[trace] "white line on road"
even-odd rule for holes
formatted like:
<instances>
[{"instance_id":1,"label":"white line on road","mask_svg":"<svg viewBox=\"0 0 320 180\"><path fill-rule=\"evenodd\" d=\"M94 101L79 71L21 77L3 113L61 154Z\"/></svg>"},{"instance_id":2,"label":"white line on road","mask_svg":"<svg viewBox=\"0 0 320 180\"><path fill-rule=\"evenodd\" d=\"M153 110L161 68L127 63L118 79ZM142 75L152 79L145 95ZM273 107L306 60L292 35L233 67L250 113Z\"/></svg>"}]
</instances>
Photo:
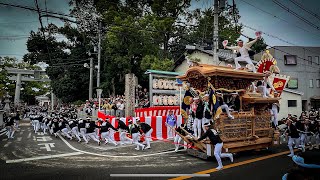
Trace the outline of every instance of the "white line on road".
<instances>
[{"instance_id":1,"label":"white line on road","mask_svg":"<svg viewBox=\"0 0 320 180\"><path fill-rule=\"evenodd\" d=\"M17 141L21 141L22 139L22 137L17 137Z\"/></svg>"},{"instance_id":2,"label":"white line on road","mask_svg":"<svg viewBox=\"0 0 320 180\"><path fill-rule=\"evenodd\" d=\"M145 157L164 154L174 153L176 151L171 151L155 153L151 154L140 155L130 156L117 156L101 154L89 152L81 150L78 149L74 147L69 143L59 134L58 135L63 142L70 148L75 151L81 152L81 153L93 155L98 156L104 157L121 158L132 158ZM181 150L180 150L178 151L183 151Z\"/></svg>"},{"instance_id":3,"label":"white line on road","mask_svg":"<svg viewBox=\"0 0 320 180\"><path fill-rule=\"evenodd\" d=\"M6 163L14 163L21 162L30 161L37 160L48 159L61 157L65 157L69 156L80 155L84 153L78 152L72 152L74 153L69 153L54 155L43 156L30 158L26 158L13 160L6 160Z\"/></svg>"},{"instance_id":4,"label":"white line on road","mask_svg":"<svg viewBox=\"0 0 320 180\"><path fill-rule=\"evenodd\" d=\"M8 147L12 142L7 142L4 146L4 147Z\"/></svg>"},{"instance_id":5,"label":"white line on road","mask_svg":"<svg viewBox=\"0 0 320 180\"><path fill-rule=\"evenodd\" d=\"M27 138L30 138L31 136L31 132L29 133Z\"/></svg>"}]
</instances>

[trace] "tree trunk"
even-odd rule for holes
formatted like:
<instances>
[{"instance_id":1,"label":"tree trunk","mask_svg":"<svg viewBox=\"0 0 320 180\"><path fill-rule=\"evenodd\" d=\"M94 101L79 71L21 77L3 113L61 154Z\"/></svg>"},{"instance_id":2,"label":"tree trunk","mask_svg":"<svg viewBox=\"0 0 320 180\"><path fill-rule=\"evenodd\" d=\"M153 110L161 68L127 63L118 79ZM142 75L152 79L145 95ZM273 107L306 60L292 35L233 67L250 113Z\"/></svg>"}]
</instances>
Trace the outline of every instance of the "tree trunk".
<instances>
[{"instance_id":1,"label":"tree trunk","mask_svg":"<svg viewBox=\"0 0 320 180\"><path fill-rule=\"evenodd\" d=\"M115 88L114 79L113 77L111 81L112 87L112 95L115 96Z\"/></svg>"}]
</instances>

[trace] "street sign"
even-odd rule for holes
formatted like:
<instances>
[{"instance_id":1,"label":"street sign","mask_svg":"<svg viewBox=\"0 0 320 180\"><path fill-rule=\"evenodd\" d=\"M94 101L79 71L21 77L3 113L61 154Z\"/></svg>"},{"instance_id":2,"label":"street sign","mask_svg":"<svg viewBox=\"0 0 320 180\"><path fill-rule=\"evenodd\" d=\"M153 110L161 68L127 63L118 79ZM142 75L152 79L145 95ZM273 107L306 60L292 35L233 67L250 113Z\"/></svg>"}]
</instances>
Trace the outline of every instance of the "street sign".
<instances>
[{"instance_id":1,"label":"street sign","mask_svg":"<svg viewBox=\"0 0 320 180\"><path fill-rule=\"evenodd\" d=\"M177 84L175 85L180 86L184 85L183 84L183 83L180 79L176 79Z\"/></svg>"}]
</instances>

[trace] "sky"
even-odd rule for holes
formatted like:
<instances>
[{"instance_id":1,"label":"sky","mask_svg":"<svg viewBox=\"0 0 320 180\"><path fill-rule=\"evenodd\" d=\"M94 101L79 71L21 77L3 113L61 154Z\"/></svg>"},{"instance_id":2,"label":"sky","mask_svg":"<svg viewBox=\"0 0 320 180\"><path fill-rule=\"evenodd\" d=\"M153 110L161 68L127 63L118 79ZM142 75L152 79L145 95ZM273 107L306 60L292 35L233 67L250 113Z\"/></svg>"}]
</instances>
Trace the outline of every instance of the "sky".
<instances>
[{"instance_id":1,"label":"sky","mask_svg":"<svg viewBox=\"0 0 320 180\"><path fill-rule=\"evenodd\" d=\"M262 35L269 46L289 46L293 45L304 46L320 46L320 31L304 22L281 8L271 0L235 0L241 16L239 22L251 28L267 33ZM0 56L7 56L14 57L21 59L26 52L27 54L26 42L31 30L36 31L40 26L37 12L0 5ZM316 10L320 9L320 0L278 0L288 8L320 28L320 13ZM46 1L48 10L53 12L68 13L69 11L68 0L42 0L38 0L41 9L45 10L45 1ZM205 9L213 5L213 0L192 0L192 9L199 8ZM35 7L34 0L0 0L0 2L26 6ZM306 12L289 1L294 1L302 3L303 8L314 13L318 13L318 18ZM47 19L43 18L44 25L51 22L59 26L64 24L59 20L51 18ZM246 27L243 30L243 34L254 38L254 31ZM228 1L231 5L231 0Z\"/></svg>"}]
</instances>

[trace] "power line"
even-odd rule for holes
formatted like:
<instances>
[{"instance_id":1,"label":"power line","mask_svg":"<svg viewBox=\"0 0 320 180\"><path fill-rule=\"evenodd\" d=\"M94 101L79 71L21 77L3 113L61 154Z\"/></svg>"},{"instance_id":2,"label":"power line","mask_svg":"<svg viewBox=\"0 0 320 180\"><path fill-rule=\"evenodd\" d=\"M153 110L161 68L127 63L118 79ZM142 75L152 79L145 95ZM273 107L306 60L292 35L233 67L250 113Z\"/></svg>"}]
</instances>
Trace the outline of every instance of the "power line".
<instances>
[{"instance_id":1,"label":"power line","mask_svg":"<svg viewBox=\"0 0 320 180\"><path fill-rule=\"evenodd\" d=\"M320 20L319 14L318 16L316 13L315 13L303 7L304 6L295 0L288 0L297 6L301 9L315 17Z\"/></svg>"},{"instance_id":2,"label":"power line","mask_svg":"<svg viewBox=\"0 0 320 180\"><path fill-rule=\"evenodd\" d=\"M312 32L297 25L278 16L274 15L274 13L269 13L271 12L266 11L263 9L248 2L244 0L239 0L255 8L256 9L260 10L260 11L273 17L274 18L276 18L282 21L288 23L286 24L290 24L300 29L310 33L314 35L316 37L320 39L320 36L319 35Z\"/></svg>"},{"instance_id":3,"label":"power line","mask_svg":"<svg viewBox=\"0 0 320 180\"><path fill-rule=\"evenodd\" d=\"M287 55L293 55L293 54L287 52L275 47L276 46L272 46L267 44L265 44L271 48L279 51L286 54ZM319 69L319 67L312 66L307 64L301 63L296 62L298 63L296 64L300 64L306 66L310 66L308 67ZM305 60L303 61L309 62L309 60L303 58L297 55L294 55L295 56L300 59ZM251 38L250 37L240 32L239 33L239 34L247 38Z\"/></svg>"},{"instance_id":4,"label":"power line","mask_svg":"<svg viewBox=\"0 0 320 180\"><path fill-rule=\"evenodd\" d=\"M265 32L261 31L262 33L270 37L275 38L281 41L294 46L298 46L299 45L295 44L283 39L271 34L269 34ZM260 31L257 29L244 24L242 24L242 26L255 31ZM320 52L315 52L310 50L303 47L302 47L304 50L314 53L318 55L320 55L320 54L317 54Z\"/></svg>"},{"instance_id":5,"label":"power line","mask_svg":"<svg viewBox=\"0 0 320 180\"><path fill-rule=\"evenodd\" d=\"M0 2L0 5L3 5L13 7L24 9L32 11L34 11L38 12L38 10L32 7L25 6L13 4L4 3ZM67 14L55 12L50 11L40 10L41 13L47 13L56 15L65 16L67 17L74 18L73 16Z\"/></svg>"},{"instance_id":6,"label":"power line","mask_svg":"<svg viewBox=\"0 0 320 180\"><path fill-rule=\"evenodd\" d=\"M303 17L299 15L293 11L289 8L284 5L278 1L277 0L273 0L273 2L283 9L287 11L289 13L301 20L307 24L317 29L318 30L320 30L320 27L311 22Z\"/></svg>"}]
</instances>

